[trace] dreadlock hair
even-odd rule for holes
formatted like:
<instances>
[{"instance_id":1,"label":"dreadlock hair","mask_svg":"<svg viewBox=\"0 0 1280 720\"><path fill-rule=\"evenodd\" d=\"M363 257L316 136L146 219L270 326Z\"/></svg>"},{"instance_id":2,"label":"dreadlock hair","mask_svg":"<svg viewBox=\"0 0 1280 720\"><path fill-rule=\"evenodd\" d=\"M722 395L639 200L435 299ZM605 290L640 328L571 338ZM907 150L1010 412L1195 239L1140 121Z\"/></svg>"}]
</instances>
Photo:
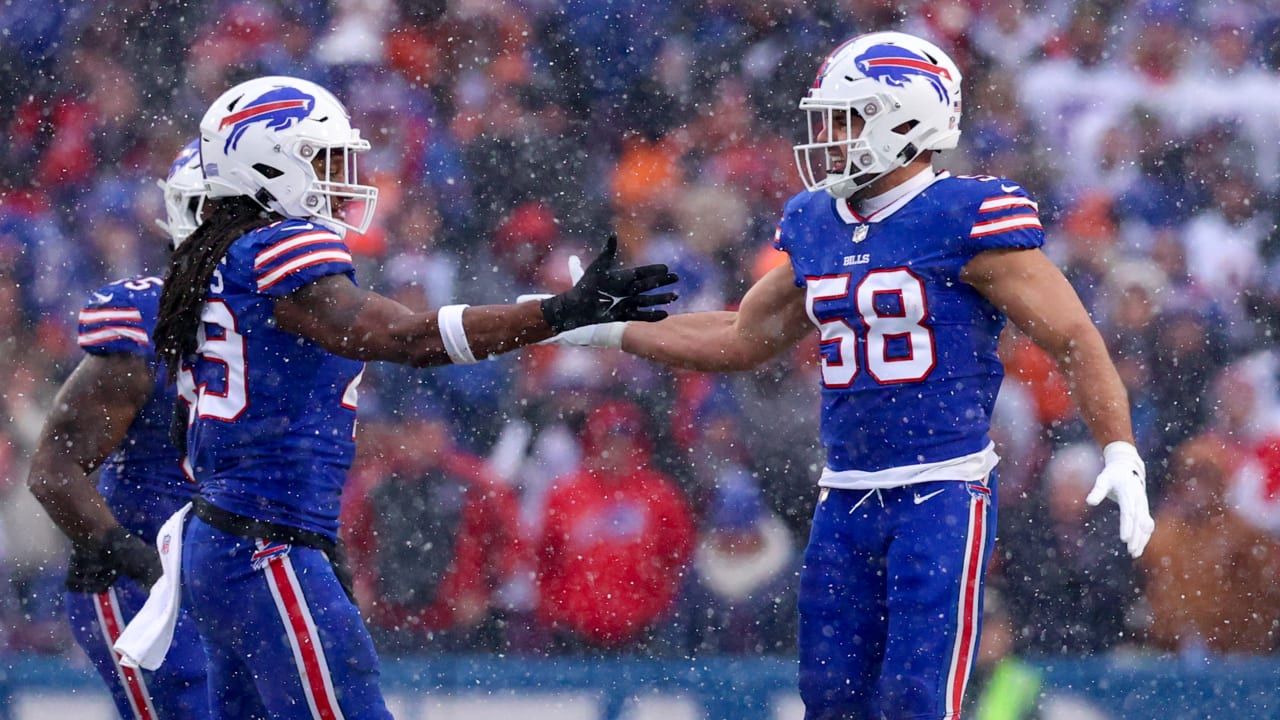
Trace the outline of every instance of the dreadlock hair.
<instances>
[{"instance_id":1,"label":"dreadlock hair","mask_svg":"<svg viewBox=\"0 0 1280 720\"><path fill-rule=\"evenodd\" d=\"M238 196L219 200L198 228L173 253L161 296L154 338L157 365L162 365L168 370L168 382L175 382L182 359L195 352L201 312L213 272L233 242L248 232L275 220L277 216L267 211L250 196Z\"/></svg>"}]
</instances>

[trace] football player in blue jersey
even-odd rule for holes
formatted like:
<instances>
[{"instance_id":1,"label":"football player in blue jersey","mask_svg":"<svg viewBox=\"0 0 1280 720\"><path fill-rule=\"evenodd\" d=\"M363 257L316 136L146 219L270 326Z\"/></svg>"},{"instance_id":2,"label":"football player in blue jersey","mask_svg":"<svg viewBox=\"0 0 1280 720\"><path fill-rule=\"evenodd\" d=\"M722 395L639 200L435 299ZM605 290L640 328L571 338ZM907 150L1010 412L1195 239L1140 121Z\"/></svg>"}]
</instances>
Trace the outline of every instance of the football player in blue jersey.
<instances>
[{"instance_id":1,"label":"football player in blue jersey","mask_svg":"<svg viewBox=\"0 0 1280 720\"><path fill-rule=\"evenodd\" d=\"M961 129L961 74L946 54L930 43L904 33L884 32L855 36L830 54L800 107L810 119L810 140L794 149L806 190L786 203L774 242L790 259L750 288L737 311L679 314L655 324L615 323L571 331L556 342L615 348L673 366L710 372L751 369L790 347L816 327L821 341L822 439L828 452L800 582L800 688L809 719L848 718L860 720L957 719L979 639L983 580L996 528L996 456L987 429L1003 373L996 342L1007 318L1055 358L1106 463L1086 501L1095 505L1110 496L1120 505L1120 537L1133 557L1141 554L1153 528L1145 491L1145 470L1134 444L1127 397L1102 340L1070 284L1040 250L1044 237L1035 202L1017 182L995 177L956 177L932 169L933 153L955 148Z\"/></svg>"},{"instance_id":2,"label":"football player in blue jersey","mask_svg":"<svg viewBox=\"0 0 1280 720\"><path fill-rule=\"evenodd\" d=\"M87 354L58 392L33 458L27 485L72 544L64 598L73 633L107 685L122 719L208 718L204 652L188 614L179 615L168 663L154 672L123 666L112 648L122 629L146 601L148 589L162 573L158 552L153 545L160 525L190 499L195 489L180 469L181 454L170 441L169 432L175 397L163 371L154 372L153 334L162 286L161 278L141 276L114 282L95 291L79 316L79 344ZM198 224L205 194L196 141L180 152L162 185L168 221L162 223L176 249ZM89 475L100 467L96 488Z\"/></svg>"},{"instance_id":3,"label":"football player in blue jersey","mask_svg":"<svg viewBox=\"0 0 1280 720\"><path fill-rule=\"evenodd\" d=\"M367 230L376 201L377 188L359 183L356 157L369 148L338 99L315 83L288 77L265 77L242 83L216 99L201 121L201 154L207 189L220 203L174 256L161 300L156 351L191 404L186 444L189 469L198 487L181 552L182 604L192 613L208 654L212 713L219 719L263 714L274 718L389 718L378 684L378 661L358 609L344 592L330 562L338 531L340 495L352 460L358 388L364 361L381 360L420 366L472 362L549 338L571 328L609 321L657 321L667 314L656 306L674 299L671 293L648 293L677 280L663 265L618 268L614 238L575 286L560 295L513 305L447 306L431 313L415 313L386 297L358 288L344 232Z\"/></svg>"}]
</instances>

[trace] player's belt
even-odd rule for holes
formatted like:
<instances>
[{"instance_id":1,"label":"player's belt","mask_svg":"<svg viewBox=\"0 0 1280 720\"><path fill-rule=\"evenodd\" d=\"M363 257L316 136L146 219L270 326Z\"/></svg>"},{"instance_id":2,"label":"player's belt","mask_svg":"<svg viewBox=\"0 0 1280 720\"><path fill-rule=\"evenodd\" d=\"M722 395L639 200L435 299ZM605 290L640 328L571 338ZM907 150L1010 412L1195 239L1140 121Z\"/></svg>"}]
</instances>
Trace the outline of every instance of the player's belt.
<instances>
[{"instance_id":1,"label":"player's belt","mask_svg":"<svg viewBox=\"0 0 1280 720\"><path fill-rule=\"evenodd\" d=\"M336 548L336 543L323 535L303 529L248 517L222 509L197 496L193 500L192 512L205 523L224 532L246 538L268 540L321 550L332 557Z\"/></svg>"},{"instance_id":2,"label":"player's belt","mask_svg":"<svg viewBox=\"0 0 1280 720\"><path fill-rule=\"evenodd\" d=\"M343 546L318 533L280 524L248 517L222 509L197 496L193 499L191 512L208 525L223 532L250 539L263 539L320 550L327 556L348 598L354 603L355 599L352 570L349 566Z\"/></svg>"}]
</instances>

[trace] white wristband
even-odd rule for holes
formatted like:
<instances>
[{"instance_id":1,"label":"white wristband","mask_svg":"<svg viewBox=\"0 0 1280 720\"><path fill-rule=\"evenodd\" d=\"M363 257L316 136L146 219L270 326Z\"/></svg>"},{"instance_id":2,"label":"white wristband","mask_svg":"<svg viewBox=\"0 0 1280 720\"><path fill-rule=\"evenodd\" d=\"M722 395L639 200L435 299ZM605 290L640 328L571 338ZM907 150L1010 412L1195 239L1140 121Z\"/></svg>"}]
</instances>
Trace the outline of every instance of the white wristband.
<instances>
[{"instance_id":1,"label":"white wristband","mask_svg":"<svg viewBox=\"0 0 1280 720\"><path fill-rule=\"evenodd\" d=\"M460 304L441 307L438 312L438 325L444 347L452 363L457 364L472 364L478 361L473 354L468 342L462 320L463 312L470 305Z\"/></svg>"}]
</instances>

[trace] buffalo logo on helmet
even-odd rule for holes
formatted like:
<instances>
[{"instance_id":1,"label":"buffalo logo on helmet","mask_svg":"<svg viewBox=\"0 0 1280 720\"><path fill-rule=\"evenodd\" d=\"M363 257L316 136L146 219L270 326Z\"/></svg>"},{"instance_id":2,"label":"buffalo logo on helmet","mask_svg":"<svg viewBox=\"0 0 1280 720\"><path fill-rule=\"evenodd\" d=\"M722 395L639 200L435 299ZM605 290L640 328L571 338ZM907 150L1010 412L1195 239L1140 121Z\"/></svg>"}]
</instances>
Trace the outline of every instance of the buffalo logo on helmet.
<instances>
[{"instance_id":1,"label":"buffalo logo on helmet","mask_svg":"<svg viewBox=\"0 0 1280 720\"><path fill-rule=\"evenodd\" d=\"M244 132L254 123L266 122L269 130L283 130L308 117L315 104L315 97L292 87L281 87L270 91L223 118L219 125L219 131L231 125L232 129L224 147L224 152L235 149Z\"/></svg>"},{"instance_id":2,"label":"buffalo logo on helmet","mask_svg":"<svg viewBox=\"0 0 1280 720\"><path fill-rule=\"evenodd\" d=\"M897 45L882 44L873 46L855 58L855 64L866 76L896 87L904 87L916 78L923 78L933 87L940 101L950 105L950 95L942 79L953 80L951 72L927 57Z\"/></svg>"}]
</instances>

